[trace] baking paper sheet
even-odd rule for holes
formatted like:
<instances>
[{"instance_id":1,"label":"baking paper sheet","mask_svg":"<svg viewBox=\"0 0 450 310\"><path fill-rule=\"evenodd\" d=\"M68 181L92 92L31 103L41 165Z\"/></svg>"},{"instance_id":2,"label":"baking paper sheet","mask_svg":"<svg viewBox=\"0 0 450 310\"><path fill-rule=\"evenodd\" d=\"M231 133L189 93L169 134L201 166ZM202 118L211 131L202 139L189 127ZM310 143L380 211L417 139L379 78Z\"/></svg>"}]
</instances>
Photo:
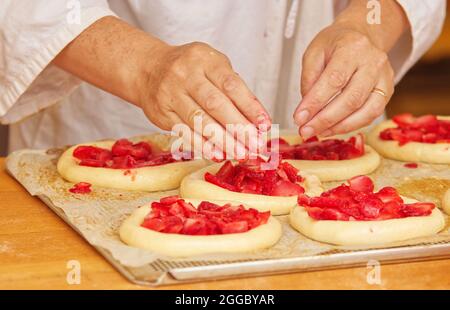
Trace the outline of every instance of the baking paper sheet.
<instances>
[{"instance_id":1,"label":"baking paper sheet","mask_svg":"<svg viewBox=\"0 0 450 310\"><path fill-rule=\"evenodd\" d=\"M106 251L123 266L135 268L159 261L188 261L192 263L205 261L214 262L270 259L313 256L318 254L331 253L335 250L345 250L364 249L360 247L343 247L320 243L306 238L290 227L287 221L287 216L276 217L283 223L283 235L280 241L273 247L269 249L245 254L222 254L192 257L184 259L175 259L128 246L121 241L118 234L118 230L122 222L135 208L164 196L177 194L177 191L151 193L123 191L92 186L92 194L84 195L73 194L68 191L73 185L60 177L56 169L57 159L64 150L59 148L46 151L28 150L18 151L10 155L7 160L7 170L28 190L31 195L43 197L50 202L64 213L69 223L77 229L89 243ZM433 201L440 207L442 197L446 189L450 187L450 170L448 165L437 165L419 164L420 169L412 169L404 167L404 163L391 160L383 159L381 165L374 173L370 175L378 187L390 185L399 188L402 195L425 201ZM446 216L447 225L443 231L435 236L375 247L370 248L384 248L420 244L424 242L450 242L450 230ZM326 189L340 184L343 182L330 182L323 185Z\"/></svg>"}]
</instances>

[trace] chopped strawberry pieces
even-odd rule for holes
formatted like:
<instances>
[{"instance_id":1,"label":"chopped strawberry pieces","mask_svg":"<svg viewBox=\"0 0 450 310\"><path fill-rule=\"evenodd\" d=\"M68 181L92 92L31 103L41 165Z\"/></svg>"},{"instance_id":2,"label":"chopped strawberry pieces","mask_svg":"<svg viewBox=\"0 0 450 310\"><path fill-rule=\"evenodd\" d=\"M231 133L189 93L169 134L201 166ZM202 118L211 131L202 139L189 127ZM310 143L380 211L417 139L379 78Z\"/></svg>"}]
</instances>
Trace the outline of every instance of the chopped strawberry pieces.
<instances>
[{"instance_id":1,"label":"chopped strawberry pieces","mask_svg":"<svg viewBox=\"0 0 450 310\"><path fill-rule=\"evenodd\" d=\"M416 163L407 163L403 165L405 166L404 167L413 169L418 168L418 164Z\"/></svg>"},{"instance_id":2,"label":"chopped strawberry pieces","mask_svg":"<svg viewBox=\"0 0 450 310\"><path fill-rule=\"evenodd\" d=\"M374 192L374 185L370 178L363 176L359 176L348 180L349 185L343 184L337 187L322 193L320 197L309 197L305 195L299 195L298 204L306 209L310 217L317 220L331 220L348 221L353 220L368 221L394 219L415 216L425 216L430 215L435 206L434 204L421 202L409 204L405 204L403 200L394 188L390 187L384 187L379 192Z\"/></svg>"},{"instance_id":3,"label":"chopped strawberry pieces","mask_svg":"<svg viewBox=\"0 0 450 310\"><path fill-rule=\"evenodd\" d=\"M290 145L285 141L279 138L279 150L280 156L284 159L309 160L344 160L356 158L365 154L364 143L364 138L362 134L359 134L346 140L334 139L328 139L320 141L317 137L313 137L306 140L304 143L296 145ZM271 147L273 143L270 141L267 147Z\"/></svg>"},{"instance_id":4,"label":"chopped strawberry pieces","mask_svg":"<svg viewBox=\"0 0 450 310\"><path fill-rule=\"evenodd\" d=\"M379 136L383 140L393 140L398 142L400 146L402 146L410 142L414 142L434 144L437 143L450 143L450 121L444 120L439 120L435 115L425 115L417 118L407 112L406 114L401 114L393 117L393 120L398 127L392 128L388 128L382 131Z\"/></svg>"},{"instance_id":5,"label":"chopped strawberry pieces","mask_svg":"<svg viewBox=\"0 0 450 310\"><path fill-rule=\"evenodd\" d=\"M91 188L91 184L86 182L82 182L75 184L71 189L70 187L69 192L76 194L88 194L92 191Z\"/></svg>"},{"instance_id":6,"label":"chopped strawberry pieces","mask_svg":"<svg viewBox=\"0 0 450 310\"><path fill-rule=\"evenodd\" d=\"M109 150L93 146L80 146L75 149L73 153L74 157L79 160L79 165L91 167L100 167L116 169L130 169L168 164L177 161L172 157L171 153L153 153L150 144L146 142L141 142L133 144L130 140L122 139L115 142L110 151Z\"/></svg>"},{"instance_id":7,"label":"chopped strawberry pieces","mask_svg":"<svg viewBox=\"0 0 450 310\"><path fill-rule=\"evenodd\" d=\"M242 161L235 165L231 161L226 161L215 175L208 172L204 174L204 179L208 182L231 191L254 194L274 196L297 196L304 193L304 188L297 183L303 181L302 177L298 175L299 171L287 162L281 162L276 170L262 170L260 167L262 160L252 160L250 161Z\"/></svg>"},{"instance_id":8,"label":"chopped strawberry pieces","mask_svg":"<svg viewBox=\"0 0 450 310\"><path fill-rule=\"evenodd\" d=\"M372 192L374 189L374 185L372 181L369 177L365 176L358 176L351 178L348 182L350 186L350 189L357 192Z\"/></svg>"},{"instance_id":9,"label":"chopped strawberry pieces","mask_svg":"<svg viewBox=\"0 0 450 310\"><path fill-rule=\"evenodd\" d=\"M176 196L164 197L158 202L153 202L151 206L151 210L144 220L141 226L158 232L191 235L210 235L240 233L246 232L261 225L266 224L270 216L270 212L260 212L254 209L245 209L242 205L234 206L228 204L221 206L205 201L201 202L197 208Z\"/></svg>"}]
</instances>

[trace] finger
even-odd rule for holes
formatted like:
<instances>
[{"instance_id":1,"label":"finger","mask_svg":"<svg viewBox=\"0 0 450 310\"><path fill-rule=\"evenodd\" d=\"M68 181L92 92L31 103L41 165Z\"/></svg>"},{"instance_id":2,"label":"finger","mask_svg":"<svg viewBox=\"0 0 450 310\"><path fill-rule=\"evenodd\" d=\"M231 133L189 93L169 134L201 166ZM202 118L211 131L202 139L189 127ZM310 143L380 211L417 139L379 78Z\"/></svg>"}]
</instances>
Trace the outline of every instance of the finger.
<instances>
[{"instance_id":1,"label":"finger","mask_svg":"<svg viewBox=\"0 0 450 310\"><path fill-rule=\"evenodd\" d=\"M237 108L230 100L227 96L223 94L223 93L204 76L197 79L188 89L192 98L213 118L225 128L228 129L230 125L234 125L236 129L229 133L234 136L233 137L252 150L256 150L258 141L258 133L256 128Z\"/></svg>"},{"instance_id":2,"label":"finger","mask_svg":"<svg viewBox=\"0 0 450 310\"><path fill-rule=\"evenodd\" d=\"M340 54L336 54L331 59L315 84L302 100L294 115L294 119L297 125L301 127L311 119L325 106L345 87L355 71L357 67L355 62Z\"/></svg>"},{"instance_id":3,"label":"finger","mask_svg":"<svg viewBox=\"0 0 450 310\"><path fill-rule=\"evenodd\" d=\"M253 126L246 131L249 135L248 139L251 140L256 141L257 137L257 133L256 128L237 108L230 100L227 96L223 94L220 90L207 79L205 77L201 77L188 88L189 93L194 100L212 117L226 129L228 125ZM246 136L236 135L237 139L241 139L242 143L246 144L245 137Z\"/></svg>"},{"instance_id":4,"label":"finger","mask_svg":"<svg viewBox=\"0 0 450 310\"><path fill-rule=\"evenodd\" d=\"M301 94L303 98L306 95L317 81L322 73L326 65L325 61L325 57L323 49L317 49L309 47L305 52L302 61L301 84Z\"/></svg>"},{"instance_id":5,"label":"finger","mask_svg":"<svg viewBox=\"0 0 450 310\"><path fill-rule=\"evenodd\" d=\"M389 83L384 79L377 83L375 87L381 89L386 93L386 97L383 96L377 93L372 92L364 105L357 111L353 113L349 116L337 124L326 131L321 135L328 136L347 133L361 128L368 125L381 115L383 114L386 106L392 96L393 92L393 82ZM392 86L387 86L391 84Z\"/></svg>"},{"instance_id":6,"label":"finger","mask_svg":"<svg viewBox=\"0 0 450 310\"><path fill-rule=\"evenodd\" d=\"M256 97L250 90L242 79L229 67L216 68L207 72L206 73L207 78L232 101L239 110L248 120L250 122L256 126L263 125L260 127L270 129L271 123L271 119L268 113Z\"/></svg>"},{"instance_id":7,"label":"finger","mask_svg":"<svg viewBox=\"0 0 450 310\"><path fill-rule=\"evenodd\" d=\"M362 107L368 98L375 85L377 76L377 72L370 67L363 67L356 72L342 92L329 103L306 124L301 128L300 133L302 137L306 139L312 136L319 135L324 131L332 127Z\"/></svg>"},{"instance_id":8,"label":"finger","mask_svg":"<svg viewBox=\"0 0 450 310\"><path fill-rule=\"evenodd\" d=\"M182 95L180 98L181 103L178 107L176 112L183 122L187 124L193 131L201 135L213 144L218 146L227 153L227 157L239 159L243 159L247 154L245 146L238 141L210 116L188 95Z\"/></svg>"}]
</instances>

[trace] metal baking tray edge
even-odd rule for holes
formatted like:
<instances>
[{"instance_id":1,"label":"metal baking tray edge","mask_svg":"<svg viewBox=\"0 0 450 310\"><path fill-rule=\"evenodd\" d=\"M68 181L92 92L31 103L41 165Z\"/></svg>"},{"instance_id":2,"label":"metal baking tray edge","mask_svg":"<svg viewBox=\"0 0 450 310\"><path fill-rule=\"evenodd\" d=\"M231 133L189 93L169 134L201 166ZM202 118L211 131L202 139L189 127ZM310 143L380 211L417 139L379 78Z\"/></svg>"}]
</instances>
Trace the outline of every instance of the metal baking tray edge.
<instances>
[{"instance_id":1,"label":"metal baking tray edge","mask_svg":"<svg viewBox=\"0 0 450 310\"><path fill-rule=\"evenodd\" d=\"M425 243L420 245L378 249L344 251L338 250L315 256L286 258L218 263L214 264L202 264L198 266L194 265L180 268L172 267L165 271L153 271L144 277L136 276L132 269L120 264L108 251L100 246L91 245L127 279L134 284L148 286L154 286L203 281L242 277L250 277L306 271L345 268L367 265L370 260L374 260L388 264L406 262L443 259L450 257L450 243L444 242L442 243ZM64 212L53 204L49 198L43 195L37 195L41 200L70 226L87 241L78 228L69 221ZM164 265L171 265L165 261Z\"/></svg>"}]
</instances>

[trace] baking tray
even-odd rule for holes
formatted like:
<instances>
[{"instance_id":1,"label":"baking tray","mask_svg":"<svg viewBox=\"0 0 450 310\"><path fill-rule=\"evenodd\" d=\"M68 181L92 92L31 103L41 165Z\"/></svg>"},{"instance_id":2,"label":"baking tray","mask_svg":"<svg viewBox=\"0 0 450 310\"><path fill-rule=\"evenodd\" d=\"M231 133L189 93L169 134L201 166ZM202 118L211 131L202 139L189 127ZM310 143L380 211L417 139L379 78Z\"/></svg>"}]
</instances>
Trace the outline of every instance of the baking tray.
<instances>
[{"instance_id":1,"label":"baking tray","mask_svg":"<svg viewBox=\"0 0 450 310\"><path fill-rule=\"evenodd\" d=\"M231 258L222 259L218 255L218 259L186 260L156 259L150 263L135 267L124 265L118 260L104 247L93 244L79 228L76 223L72 222L62 208L57 206L48 196L41 194L35 195L40 199L88 242L127 279L136 284L150 286L156 286L169 284L195 282L228 278L245 277L295 272L364 266L371 260L378 260L381 264L440 259L450 257L450 239L447 234L442 238L431 238L429 242L425 239L412 245L400 245L387 248L345 249L337 247L332 247L327 251L312 255L304 255L296 257L271 257L252 259L235 259ZM31 194L29 180L20 175L12 165L20 166L21 169L26 167L26 163L16 160L7 160L7 171L22 184ZM10 155L18 157L24 154L31 154L25 152ZM55 160L55 154L49 153L53 161ZM29 178L31 174L26 171L25 175ZM39 157L43 154L35 152ZM449 230L447 219L447 230Z\"/></svg>"},{"instance_id":2,"label":"baking tray","mask_svg":"<svg viewBox=\"0 0 450 310\"><path fill-rule=\"evenodd\" d=\"M121 264L106 250L94 245L94 248L124 276L130 281L138 285L155 286L166 284L174 284L182 282L195 282L230 278L256 276L318 270L344 268L360 266L366 266L369 261L376 260L382 263L394 263L441 259L450 257L450 242L431 242L410 246L402 246L384 249L352 250L342 250L338 249L312 256L274 259L232 261L179 261L158 260L145 266L135 268L127 267ZM41 200L79 234L83 236L76 226L71 223L61 209L53 205L51 201L45 196L38 196Z\"/></svg>"}]
</instances>

